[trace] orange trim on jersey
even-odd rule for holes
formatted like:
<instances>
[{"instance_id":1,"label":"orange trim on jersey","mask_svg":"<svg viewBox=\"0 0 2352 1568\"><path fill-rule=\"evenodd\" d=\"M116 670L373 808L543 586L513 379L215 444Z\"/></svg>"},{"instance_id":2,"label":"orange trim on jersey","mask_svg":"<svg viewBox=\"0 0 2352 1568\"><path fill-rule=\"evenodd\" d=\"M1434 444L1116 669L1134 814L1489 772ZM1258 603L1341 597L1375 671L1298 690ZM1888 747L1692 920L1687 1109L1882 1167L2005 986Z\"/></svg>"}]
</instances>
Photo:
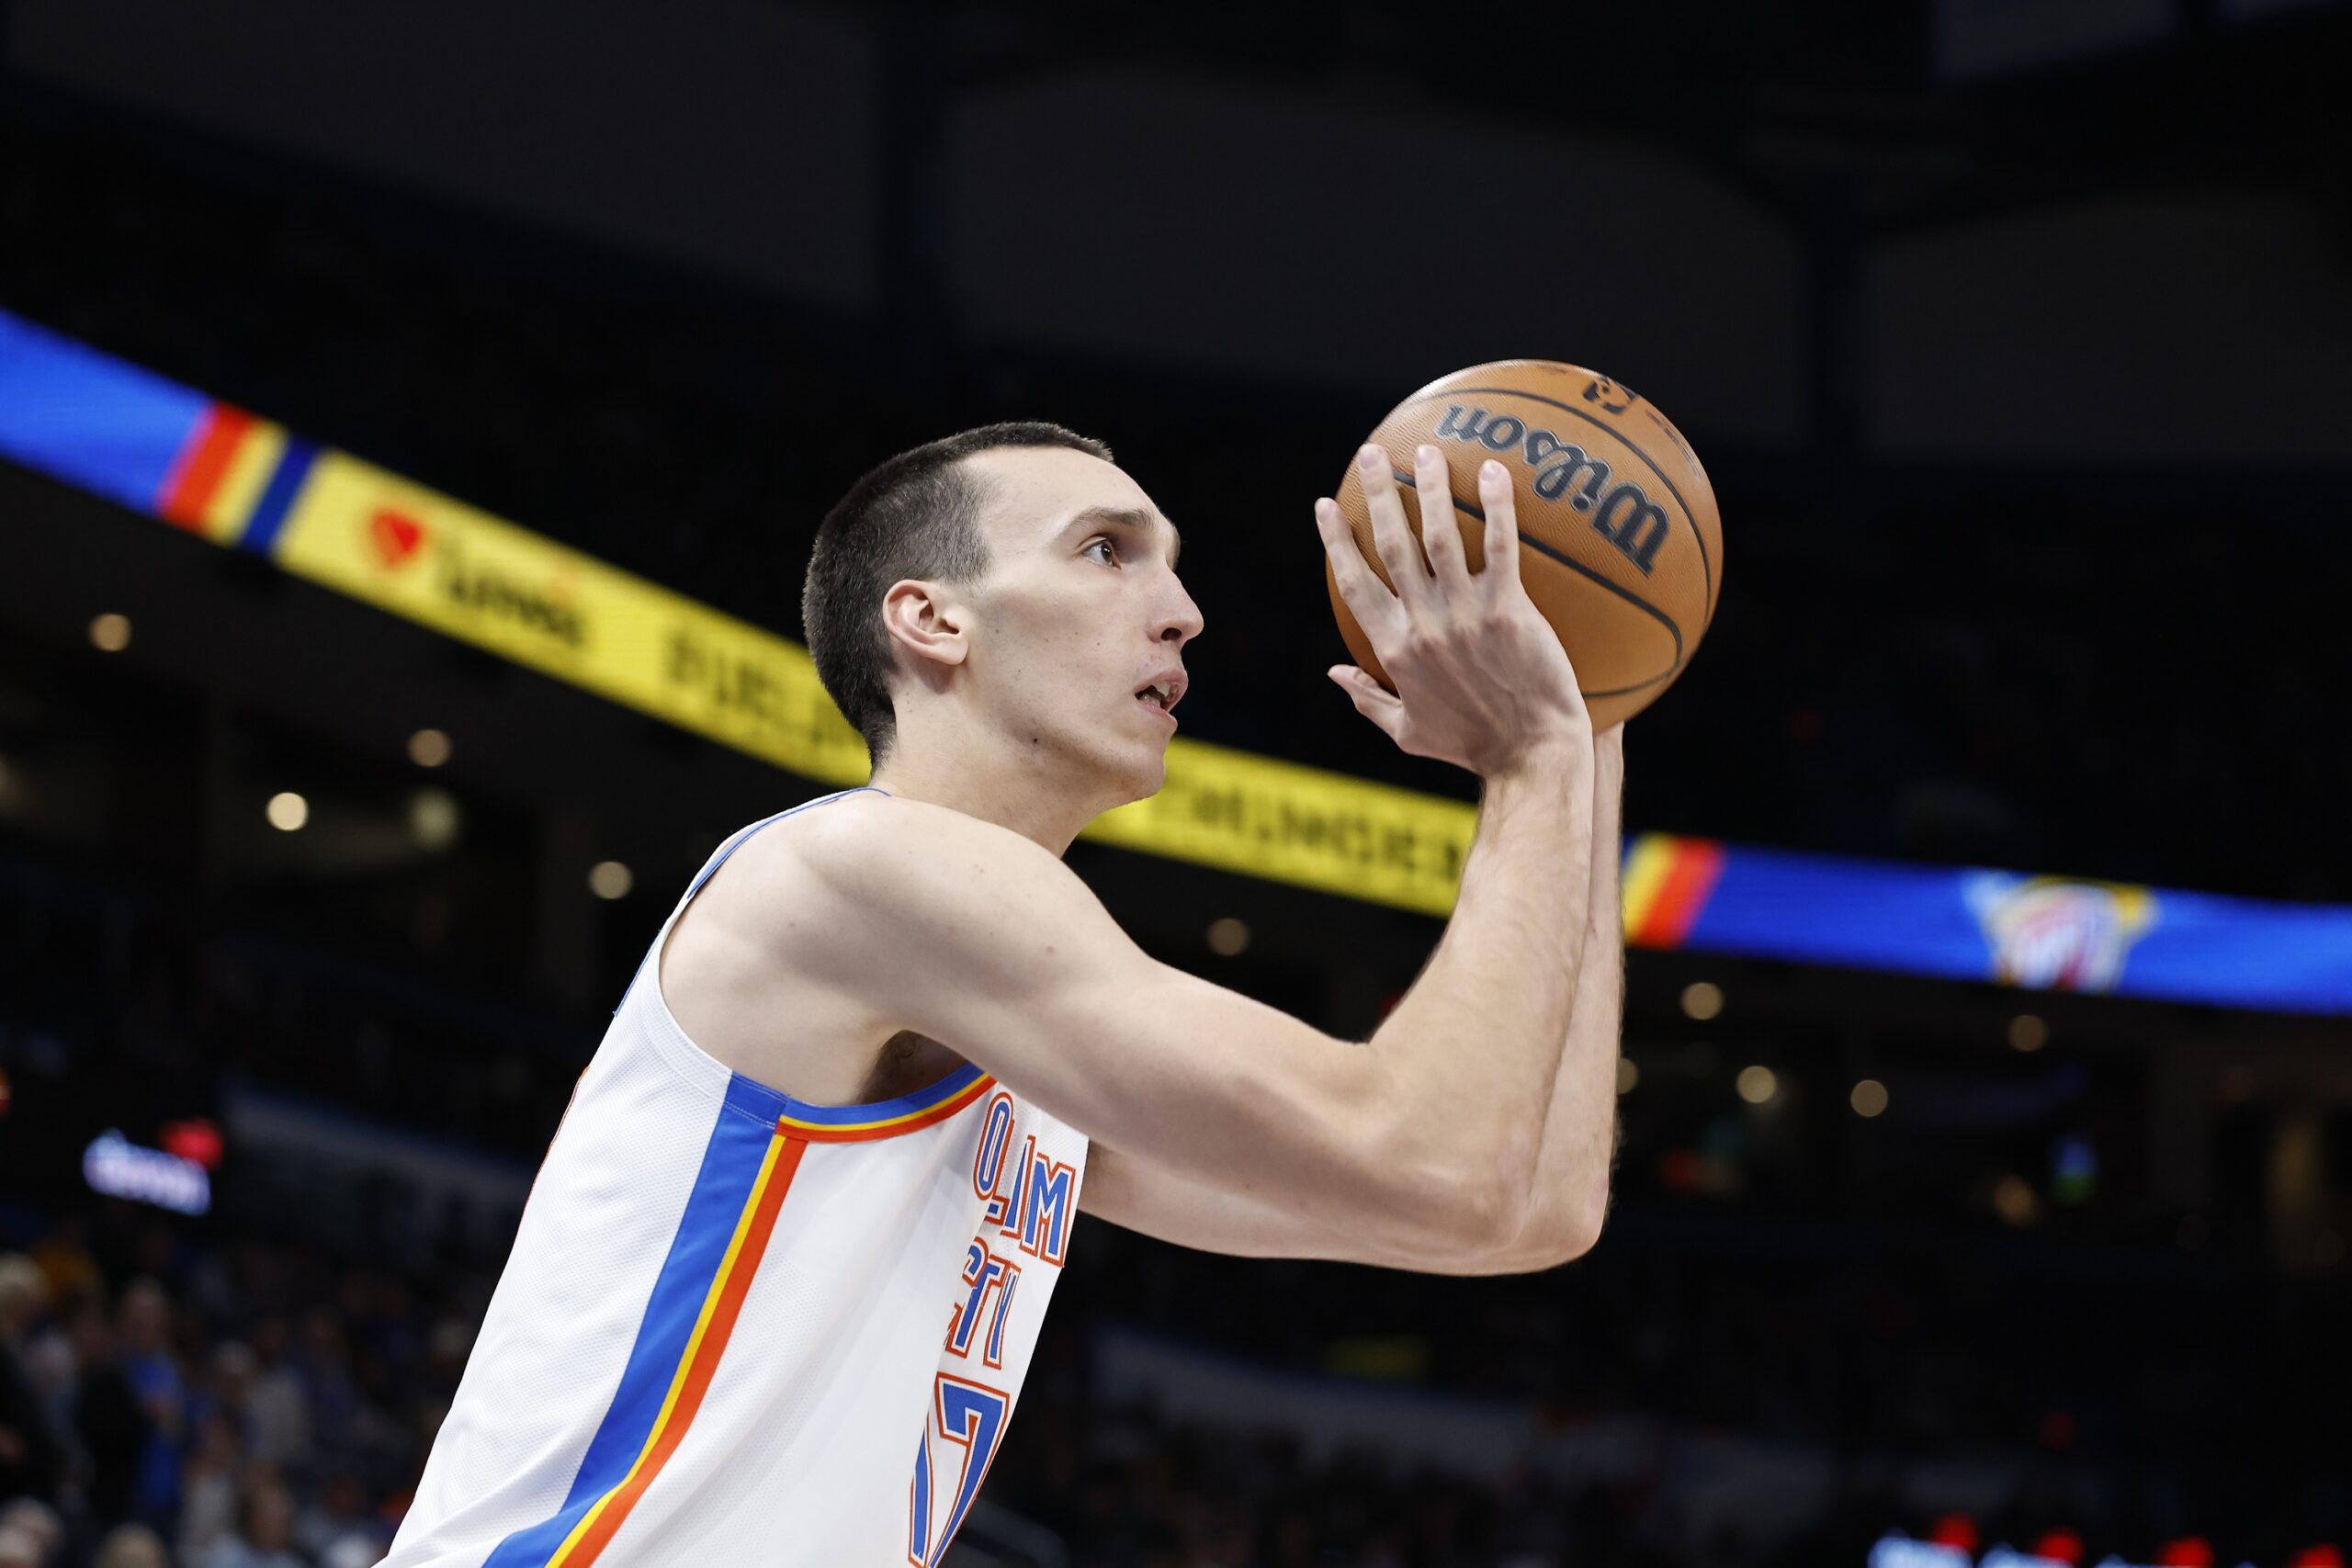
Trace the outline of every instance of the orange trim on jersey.
<instances>
[{"instance_id":1,"label":"orange trim on jersey","mask_svg":"<svg viewBox=\"0 0 2352 1568\"><path fill-rule=\"evenodd\" d=\"M934 1105L871 1122L821 1122L796 1118L788 1111L779 1115L779 1125L796 1138L828 1143L870 1141L905 1134L937 1123L959 1113L996 1085L993 1077L983 1073L966 1087Z\"/></svg>"},{"instance_id":2,"label":"orange trim on jersey","mask_svg":"<svg viewBox=\"0 0 2352 1568\"><path fill-rule=\"evenodd\" d=\"M547 1568L590 1568L683 1440L707 1392L808 1142L778 1127L718 1272L714 1279L662 1407L636 1461L621 1481L592 1507L548 1560Z\"/></svg>"}]
</instances>

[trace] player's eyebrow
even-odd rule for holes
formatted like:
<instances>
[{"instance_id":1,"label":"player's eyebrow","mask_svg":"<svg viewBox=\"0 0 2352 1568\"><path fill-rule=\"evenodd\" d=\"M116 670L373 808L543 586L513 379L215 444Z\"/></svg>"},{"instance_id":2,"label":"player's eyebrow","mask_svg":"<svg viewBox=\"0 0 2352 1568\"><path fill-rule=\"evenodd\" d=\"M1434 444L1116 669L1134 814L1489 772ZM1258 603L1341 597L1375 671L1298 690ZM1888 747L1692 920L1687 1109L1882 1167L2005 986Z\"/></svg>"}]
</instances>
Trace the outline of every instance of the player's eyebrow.
<instances>
[{"instance_id":1,"label":"player's eyebrow","mask_svg":"<svg viewBox=\"0 0 2352 1568\"><path fill-rule=\"evenodd\" d=\"M1181 557L1182 536L1176 526L1163 516L1141 509L1097 506L1088 508L1076 514L1066 526L1070 530L1104 525L1119 526L1141 533L1149 532L1155 521L1165 525L1172 542L1170 562L1171 570Z\"/></svg>"}]
</instances>

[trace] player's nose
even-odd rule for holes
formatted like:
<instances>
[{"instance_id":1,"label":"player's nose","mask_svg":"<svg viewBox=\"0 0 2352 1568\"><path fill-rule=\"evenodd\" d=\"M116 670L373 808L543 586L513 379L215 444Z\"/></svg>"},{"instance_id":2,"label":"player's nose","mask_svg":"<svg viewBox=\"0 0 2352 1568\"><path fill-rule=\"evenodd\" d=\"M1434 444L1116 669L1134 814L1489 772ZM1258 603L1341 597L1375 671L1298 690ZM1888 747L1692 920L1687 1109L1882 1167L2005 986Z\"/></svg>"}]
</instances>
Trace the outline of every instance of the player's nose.
<instances>
[{"instance_id":1,"label":"player's nose","mask_svg":"<svg viewBox=\"0 0 2352 1568\"><path fill-rule=\"evenodd\" d=\"M1168 591L1158 607L1154 628L1155 639L1182 647L1203 630L1204 619L1197 605L1177 580L1170 574Z\"/></svg>"}]
</instances>

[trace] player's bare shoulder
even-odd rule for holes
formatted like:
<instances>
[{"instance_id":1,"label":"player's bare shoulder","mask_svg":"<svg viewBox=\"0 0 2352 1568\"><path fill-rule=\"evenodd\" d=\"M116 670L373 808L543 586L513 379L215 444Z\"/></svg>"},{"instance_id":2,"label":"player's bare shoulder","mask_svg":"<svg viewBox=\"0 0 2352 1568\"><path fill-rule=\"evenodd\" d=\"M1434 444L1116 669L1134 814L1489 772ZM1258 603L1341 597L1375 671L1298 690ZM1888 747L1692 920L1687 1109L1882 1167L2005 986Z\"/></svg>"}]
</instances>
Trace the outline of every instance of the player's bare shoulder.
<instances>
[{"instance_id":1,"label":"player's bare shoulder","mask_svg":"<svg viewBox=\"0 0 2352 1568\"><path fill-rule=\"evenodd\" d=\"M1057 856L1012 829L935 805L873 793L846 799L795 839L794 851L813 894L807 906L812 953L825 954L830 974L868 994L910 997L938 983L986 990L1024 970L1108 942L1126 943L1094 896ZM920 957L922 976L908 973Z\"/></svg>"},{"instance_id":2,"label":"player's bare shoulder","mask_svg":"<svg viewBox=\"0 0 2352 1568\"><path fill-rule=\"evenodd\" d=\"M885 907L899 902L958 902L971 884L1041 878L1057 884L1077 882L1058 858L1014 830L950 808L871 790L843 797L826 811L808 813L786 824L801 829L791 840L807 873L821 880L834 897Z\"/></svg>"},{"instance_id":3,"label":"player's bare shoulder","mask_svg":"<svg viewBox=\"0 0 2352 1568\"><path fill-rule=\"evenodd\" d=\"M865 988L844 961L855 947L842 941L843 925L871 902L872 870L889 858L890 824L875 820L876 807L894 804L876 792L859 792L786 815L743 838L686 905L660 955L660 980L665 1003L690 1040L726 1066L820 1104L850 1100L865 1082L876 1049L898 1027L862 996Z\"/></svg>"},{"instance_id":4,"label":"player's bare shoulder","mask_svg":"<svg viewBox=\"0 0 2352 1568\"><path fill-rule=\"evenodd\" d=\"M891 1070L922 1066L899 1057L953 1050L943 1032L960 1021L955 1002L978 1003L999 983L1018 982L1001 940L1009 910L1026 903L1018 886L1077 882L1055 858L1023 837L954 811L868 790L849 793L773 820L741 840L687 906L663 951L660 977L668 1007L692 1042L724 1065L818 1104L876 1099ZM1015 923L1017 929L1057 929L1069 923L1045 919Z\"/></svg>"}]
</instances>

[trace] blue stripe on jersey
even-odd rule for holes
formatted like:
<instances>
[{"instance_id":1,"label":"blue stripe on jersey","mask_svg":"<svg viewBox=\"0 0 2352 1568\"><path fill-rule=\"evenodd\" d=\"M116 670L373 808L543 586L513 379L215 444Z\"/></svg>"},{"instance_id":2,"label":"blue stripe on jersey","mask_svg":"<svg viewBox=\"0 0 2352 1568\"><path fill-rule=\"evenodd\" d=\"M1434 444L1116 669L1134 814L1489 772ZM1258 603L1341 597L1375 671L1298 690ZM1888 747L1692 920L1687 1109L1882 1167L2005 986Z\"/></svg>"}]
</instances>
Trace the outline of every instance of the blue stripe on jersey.
<instances>
[{"instance_id":1,"label":"blue stripe on jersey","mask_svg":"<svg viewBox=\"0 0 2352 1568\"><path fill-rule=\"evenodd\" d=\"M773 1118L737 1090L748 1081L738 1077L716 1120L692 1192L653 1289L617 1388L560 1508L551 1517L507 1536L484 1562L484 1568L542 1568L596 1500L625 1479L644 1446L676 1374L695 1324L752 1193L775 1134Z\"/></svg>"}]
</instances>

